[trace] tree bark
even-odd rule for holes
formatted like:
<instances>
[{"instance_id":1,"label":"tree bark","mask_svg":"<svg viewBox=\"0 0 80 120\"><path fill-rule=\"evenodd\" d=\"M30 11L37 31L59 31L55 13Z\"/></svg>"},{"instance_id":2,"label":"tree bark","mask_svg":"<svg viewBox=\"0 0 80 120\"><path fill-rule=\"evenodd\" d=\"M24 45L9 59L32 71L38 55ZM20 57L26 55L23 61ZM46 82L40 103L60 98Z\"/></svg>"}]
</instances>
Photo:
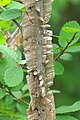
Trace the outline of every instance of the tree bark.
<instances>
[{"instance_id":1,"label":"tree bark","mask_svg":"<svg viewBox=\"0 0 80 120\"><path fill-rule=\"evenodd\" d=\"M23 42L24 49L24 53L26 61L28 72L29 73L26 77L28 85L29 85L29 89L31 100L29 108L27 111L28 119L31 120L56 120L54 100L53 93L51 92L49 87L52 85L53 85L54 74L53 57L52 42L52 31L47 29L51 27L50 26L48 23L49 20L51 15L51 0L24 0L24 4L28 9L27 13L24 13L23 18L22 28L23 34L24 44Z\"/></svg>"}]
</instances>

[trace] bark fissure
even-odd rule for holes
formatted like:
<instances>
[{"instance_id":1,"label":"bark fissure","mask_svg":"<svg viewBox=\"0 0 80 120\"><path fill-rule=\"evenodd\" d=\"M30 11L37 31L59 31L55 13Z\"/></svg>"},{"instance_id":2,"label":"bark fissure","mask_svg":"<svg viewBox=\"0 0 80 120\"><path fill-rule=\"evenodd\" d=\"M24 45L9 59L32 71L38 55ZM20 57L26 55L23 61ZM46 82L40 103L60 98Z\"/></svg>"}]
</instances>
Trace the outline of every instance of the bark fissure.
<instances>
[{"instance_id":1,"label":"bark fissure","mask_svg":"<svg viewBox=\"0 0 80 120\"><path fill-rule=\"evenodd\" d=\"M38 6L34 8L36 8L35 15L35 21L36 25L35 23L37 34L37 44L38 42L37 51L37 62L39 63L37 63L39 74L38 76L43 78L41 79L43 80L39 80L39 93L40 91L39 100L39 112L40 116L39 119L42 120L43 119L42 115L43 117L42 110L42 103L41 105L42 96L45 96L46 92L45 89L45 85L44 87L45 83L44 84L45 80L44 82L45 78L45 67L43 63L42 62L42 51L43 53L42 48L42 44L43 36L42 36L40 27L39 20L42 24L43 22L42 20L41 22L39 18L41 17L39 13L39 12L38 10L37 12L37 7L39 11L39 8L41 5L39 3L35 6ZM45 93L42 93L42 89L40 85L41 83L42 82L43 82L42 85L44 92ZM40 0L39 2L41 2Z\"/></svg>"},{"instance_id":2,"label":"bark fissure","mask_svg":"<svg viewBox=\"0 0 80 120\"><path fill-rule=\"evenodd\" d=\"M50 86L53 85L54 72L53 61L53 57L52 44L51 39L52 41L52 31L48 30L48 26L49 28L50 26L48 23L50 16L51 12L51 0L26 0L24 2L25 7L32 8L28 10L27 14L25 13L23 17L23 25L22 23L23 34L24 44L23 42L24 49L25 59L26 57L27 68L29 73L26 78L27 78L27 82L29 86L29 88L31 100L29 109L27 111L28 119L31 120L55 120L55 108L53 94L49 89ZM50 8L48 8L49 6Z\"/></svg>"}]
</instances>

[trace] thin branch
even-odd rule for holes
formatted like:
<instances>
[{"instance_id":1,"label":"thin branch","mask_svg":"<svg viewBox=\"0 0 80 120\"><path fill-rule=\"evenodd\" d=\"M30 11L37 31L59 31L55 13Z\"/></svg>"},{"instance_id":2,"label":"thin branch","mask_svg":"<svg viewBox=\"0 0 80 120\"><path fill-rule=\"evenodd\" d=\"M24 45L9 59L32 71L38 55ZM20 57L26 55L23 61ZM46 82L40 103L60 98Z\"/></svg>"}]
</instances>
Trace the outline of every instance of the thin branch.
<instances>
[{"instance_id":1,"label":"thin branch","mask_svg":"<svg viewBox=\"0 0 80 120\"><path fill-rule=\"evenodd\" d=\"M5 8L4 7L0 5L0 9L5 10Z\"/></svg>"},{"instance_id":2,"label":"thin branch","mask_svg":"<svg viewBox=\"0 0 80 120\"><path fill-rule=\"evenodd\" d=\"M12 20L20 30L22 34L22 26L14 19L12 19Z\"/></svg>"},{"instance_id":3,"label":"thin branch","mask_svg":"<svg viewBox=\"0 0 80 120\"><path fill-rule=\"evenodd\" d=\"M18 101L21 102L25 103L24 104L28 105L30 104L20 98L17 98L12 92L5 88L4 88L7 93Z\"/></svg>"},{"instance_id":4,"label":"thin branch","mask_svg":"<svg viewBox=\"0 0 80 120\"><path fill-rule=\"evenodd\" d=\"M10 42L12 42L12 41L19 32L19 28L17 28L10 36L7 40L8 45Z\"/></svg>"},{"instance_id":5,"label":"thin branch","mask_svg":"<svg viewBox=\"0 0 80 120\"><path fill-rule=\"evenodd\" d=\"M73 40L74 40L77 33L75 33L72 38L65 47L66 48L63 48L61 52L54 58L54 62L55 61L59 59L62 54L63 56L63 54L65 51L69 46Z\"/></svg>"}]
</instances>

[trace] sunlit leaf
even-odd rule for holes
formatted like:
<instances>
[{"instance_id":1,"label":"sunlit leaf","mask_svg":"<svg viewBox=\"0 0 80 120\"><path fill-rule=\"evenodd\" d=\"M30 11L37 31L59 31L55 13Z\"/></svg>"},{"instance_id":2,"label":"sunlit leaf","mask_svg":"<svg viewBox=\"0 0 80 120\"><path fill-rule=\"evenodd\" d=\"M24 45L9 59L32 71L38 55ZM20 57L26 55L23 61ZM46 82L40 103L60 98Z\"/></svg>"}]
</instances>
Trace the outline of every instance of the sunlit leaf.
<instances>
[{"instance_id":1,"label":"sunlit leaf","mask_svg":"<svg viewBox=\"0 0 80 120\"><path fill-rule=\"evenodd\" d=\"M65 32L72 33L80 32L80 29L78 28L65 27L63 27L63 29Z\"/></svg>"},{"instance_id":2,"label":"sunlit leaf","mask_svg":"<svg viewBox=\"0 0 80 120\"><path fill-rule=\"evenodd\" d=\"M0 0L0 5L4 6L10 3L12 0Z\"/></svg>"},{"instance_id":3,"label":"sunlit leaf","mask_svg":"<svg viewBox=\"0 0 80 120\"><path fill-rule=\"evenodd\" d=\"M0 44L4 44L6 41L6 39L4 35L0 33Z\"/></svg>"},{"instance_id":4,"label":"sunlit leaf","mask_svg":"<svg viewBox=\"0 0 80 120\"><path fill-rule=\"evenodd\" d=\"M9 25L11 25L11 21L5 21L1 20L0 23L1 28L3 29L7 29L12 26Z\"/></svg>"}]
</instances>

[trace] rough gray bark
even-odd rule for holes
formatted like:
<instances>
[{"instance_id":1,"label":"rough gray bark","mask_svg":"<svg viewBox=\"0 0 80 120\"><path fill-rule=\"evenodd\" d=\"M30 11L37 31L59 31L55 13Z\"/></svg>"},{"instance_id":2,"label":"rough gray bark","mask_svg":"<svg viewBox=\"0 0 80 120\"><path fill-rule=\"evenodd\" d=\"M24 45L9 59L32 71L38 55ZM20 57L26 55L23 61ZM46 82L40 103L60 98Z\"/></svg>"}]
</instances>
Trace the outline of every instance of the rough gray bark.
<instances>
[{"instance_id":1,"label":"rough gray bark","mask_svg":"<svg viewBox=\"0 0 80 120\"><path fill-rule=\"evenodd\" d=\"M53 58L52 41L51 43L52 37L52 31L47 29L51 26L48 23L51 13L51 0L24 0L24 2L23 2L26 7L29 8L27 12L23 16L23 22L22 26L23 30L23 36L24 42L23 44L24 48L24 52L27 65L27 67L29 74L26 76L28 85L29 85L29 88L31 100L29 108L27 111L28 119L31 120L54 120L56 119L55 114L55 109L53 93L52 93L49 88L52 84L53 86L54 70L53 62Z\"/></svg>"}]
</instances>

